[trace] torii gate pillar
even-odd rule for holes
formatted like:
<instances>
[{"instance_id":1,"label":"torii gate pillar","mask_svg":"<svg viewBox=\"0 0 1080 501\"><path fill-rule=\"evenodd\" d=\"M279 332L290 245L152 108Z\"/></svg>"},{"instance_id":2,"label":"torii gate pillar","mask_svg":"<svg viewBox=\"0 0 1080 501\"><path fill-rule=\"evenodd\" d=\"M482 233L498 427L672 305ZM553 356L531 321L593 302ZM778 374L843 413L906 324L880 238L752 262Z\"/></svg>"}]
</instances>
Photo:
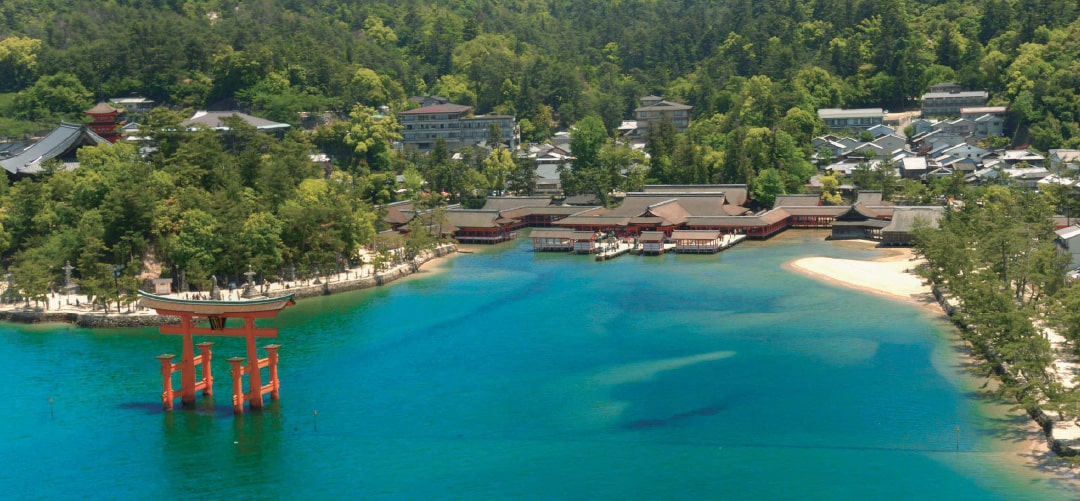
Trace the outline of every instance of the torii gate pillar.
<instances>
[{"instance_id":1,"label":"torii gate pillar","mask_svg":"<svg viewBox=\"0 0 1080 501\"><path fill-rule=\"evenodd\" d=\"M158 330L164 334L180 334L183 338L181 360L178 364L170 362L175 356L170 354L158 356L162 364L163 388L162 398L165 410L172 410L175 392L172 387L171 373L181 371L181 388L179 392L183 407L194 407L198 390L211 397L213 380L210 365L211 357L210 346L214 343L204 342L198 344L200 355L194 356L193 335L245 337L248 364L241 365L243 360L236 357L228 359L233 371L232 377L234 390L233 404L236 413L243 413L243 403L246 399L252 409L262 409L264 395L270 394L272 400L278 400L280 384L277 372L278 350L281 346L274 344L265 346L268 358L258 359L256 337L277 337L278 329L260 328L255 325L255 318L272 318L287 306L294 304L293 296L245 301L209 301L176 299L154 295L139 291L142 306L156 309L159 314L180 317L180 325L161 325ZM226 328L227 318L240 318L244 324L237 328ZM261 372L264 367L269 368L270 383L263 386ZM196 327L193 318L209 319L210 327ZM245 372L248 376L248 392L242 392L242 376ZM196 380L195 365L202 365L202 380Z\"/></svg>"}]
</instances>

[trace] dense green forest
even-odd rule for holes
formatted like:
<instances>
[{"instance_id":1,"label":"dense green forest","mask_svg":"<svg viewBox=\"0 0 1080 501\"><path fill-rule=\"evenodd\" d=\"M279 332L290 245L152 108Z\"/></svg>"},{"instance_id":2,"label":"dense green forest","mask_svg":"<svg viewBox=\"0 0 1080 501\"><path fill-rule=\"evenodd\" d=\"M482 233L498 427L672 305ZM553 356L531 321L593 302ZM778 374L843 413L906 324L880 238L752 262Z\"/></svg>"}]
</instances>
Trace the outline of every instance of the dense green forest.
<instances>
[{"instance_id":1,"label":"dense green forest","mask_svg":"<svg viewBox=\"0 0 1080 501\"><path fill-rule=\"evenodd\" d=\"M1077 2L1065 0L870 1L866 0L677 1L617 0L421 1L367 2L264 0L162 0L158 1L8 0L0 8L0 92L26 92L15 112L29 119L43 119L81 110L55 101L99 99L137 93L169 105L196 108L232 100L273 119L296 123L298 111L350 110L355 103L400 109L409 95L444 95L458 103L475 105L478 112L499 111L521 118L527 139L544 139L551 117L564 127L594 113L611 129L628 116L641 96L656 94L694 106L695 119L715 118L722 133L738 125L772 127L793 108L875 106L897 111L911 106L930 84L950 81L992 93L994 103L1011 105L1017 122L1036 125L1032 140L1037 148L1076 146L1080 142L1077 57L1080 45ZM58 86L72 92L62 95L48 92Z\"/></svg>"},{"instance_id":2,"label":"dense green forest","mask_svg":"<svg viewBox=\"0 0 1080 501\"><path fill-rule=\"evenodd\" d=\"M524 142L538 142L571 125L575 161L563 178L568 192L596 193L604 203L612 189L633 189L644 183L748 182L761 201L782 192L799 192L814 172L809 139L825 130L814 110L824 107L912 108L929 85L949 81L991 93L991 103L1010 106L1010 128L1037 149L1080 147L1080 20L1076 1L732 0L728 1L566 0L378 1L359 3L324 0L7 0L0 4L0 137L49 130L60 120L79 121L95 101L137 93L163 105L139 120L154 149L146 156L133 146L82 149L76 172L53 169L39 179L0 184L0 264L26 294L39 295L58 283L67 260L87 291L111 291L111 266L124 265L121 278L131 291L142 272L182 275L193 285L205 284L211 275L235 277L250 265L267 277L279 276L287 267L314 274L352 259L358 246L372 244L380 227L377 205L410 197L431 208L450 202L468 204L490 191L530 192L530 168L504 149L451 152L440 144L427 156L391 149L401 127L376 109L405 110L412 95L441 95L476 109L516 115ZM662 124L647 144L649 159L610 140L612 130L650 93L693 106L694 124L682 134ZM296 125L302 113L324 113L341 119L277 139L237 125L232 133L177 133L181 120L197 108L238 109ZM891 190L911 201L959 191L952 179L927 187L914 182L895 187L886 178L855 183ZM330 154L332 166L314 165L307 155L319 151Z\"/></svg>"}]
</instances>

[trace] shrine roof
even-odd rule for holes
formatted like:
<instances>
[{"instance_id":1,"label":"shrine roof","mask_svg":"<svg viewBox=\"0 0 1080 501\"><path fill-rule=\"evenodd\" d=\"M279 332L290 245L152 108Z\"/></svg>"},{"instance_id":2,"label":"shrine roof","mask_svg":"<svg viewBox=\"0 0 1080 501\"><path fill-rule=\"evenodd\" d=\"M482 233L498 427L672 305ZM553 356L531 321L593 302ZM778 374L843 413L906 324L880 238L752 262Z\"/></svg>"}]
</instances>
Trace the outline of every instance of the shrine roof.
<instances>
[{"instance_id":1,"label":"shrine roof","mask_svg":"<svg viewBox=\"0 0 1080 501\"><path fill-rule=\"evenodd\" d=\"M37 174L43 171L42 164L51 159L62 156L73 148L83 145L111 144L108 141L84 126L76 124L61 122L59 126L39 141L14 156L0 160L0 166L13 174Z\"/></svg>"},{"instance_id":2,"label":"shrine roof","mask_svg":"<svg viewBox=\"0 0 1080 501\"><path fill-rule=\"evenodd\" d=\"M719 238L720 234L719 230L673 230L671 237L674 240L711 240Z\"/></svg>"},{"instance_id":3,"label":"shrine roof","mask_svg":"<svg viewBox=\"0 0 1080 501\"><path fill-rule=\"evenodd\" d=\"M118 113L122 112L122 110L112 106L106 102L99 102L93 107L85 111L86 114L109 114Z\"/></svg>"},{"instance_id":4,"label":"shrine roof","mask_svg":"<svg viewBox=\"0 0 1080 501\"><path fill-rule=\"evenodd\" d=\"M191 313L200 316L226 316L234 314L273 311L280 310L294 303L294 293L279 297L234 301L202 300L194 300L174 298L152 294L139 290L140 299L139 304L144 307L173 312Z\"/></svg>"}]
</instances>

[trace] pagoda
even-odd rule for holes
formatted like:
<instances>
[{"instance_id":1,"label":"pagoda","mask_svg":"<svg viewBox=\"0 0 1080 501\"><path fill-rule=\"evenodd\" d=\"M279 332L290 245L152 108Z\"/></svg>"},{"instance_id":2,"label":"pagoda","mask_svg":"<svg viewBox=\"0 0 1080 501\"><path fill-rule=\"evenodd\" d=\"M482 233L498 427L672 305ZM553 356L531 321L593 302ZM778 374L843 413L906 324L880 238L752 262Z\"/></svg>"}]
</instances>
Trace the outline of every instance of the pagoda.
<instances>
[{"instance_id":1,"label":"pagoda","mask_svg":"<svg viewBox=\"0 0 1080 501\"><path fill-rule=\"evenodd\" d=\"M121 118L124 110L112 106L105 102L100 102L90 109L83 112L91 117L91 121L87 126L94 132L111 143L115 143L121 136L117 129L124 122Z\"/></svg>"}]
</instances>

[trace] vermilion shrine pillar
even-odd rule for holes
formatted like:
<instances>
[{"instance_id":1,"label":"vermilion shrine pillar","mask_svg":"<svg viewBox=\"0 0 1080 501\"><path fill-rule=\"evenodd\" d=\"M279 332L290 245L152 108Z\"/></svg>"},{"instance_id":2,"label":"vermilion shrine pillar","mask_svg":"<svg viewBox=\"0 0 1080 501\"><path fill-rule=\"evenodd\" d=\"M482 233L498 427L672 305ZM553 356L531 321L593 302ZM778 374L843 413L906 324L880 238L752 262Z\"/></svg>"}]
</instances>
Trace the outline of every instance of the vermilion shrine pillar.
<instances>
[{"instance_id":1,"label":"vermilion shrine pillar","mask_svg":"<svg viewBox=\"0 0 1080 501\"><path fill-rule=\"evenodd\" d=\"M178 364L170 361L176 356L171 354L160 355L163 389L162 397L165 410L172 410L175 396L171 376L173 372L181 371L181 387L179 392L183 406L192 407L195 403L195 394L200 390L207 396L213 396L213 379L211 369L212 353L210 349L213 343L205 342L194 344L193 335L245 337L248 364L243 366L244 358L234 357L227 359L232 368L233 404L235 413L243 413L243 403L246 399L252 409L262 409L264 396L269 394L272 400L278 400L280 385L277 368L279 344L266 345L267 358L258 358L256 337L277 337L277 329L260 328L255 325L255 318L273 318L284 308L295 303L292 295L246 301L209 301L176 299L140 292L142 306L156 309L159 314L180 317L180 325L162 325L159 329L162 334L177 334L183 336L181 360ZM228 318L237 318L243 321L241 327L227 328ZM209 320L209 327L195 326L194 318L205 318ZM268 368L270 382L263 386L261 368ZM242 376L246 373L248 377L248 392L243 392ZM202 379L196 379L195 366L202 366ZM194 346L199 348L200 354L195 357Z\"/></svg>"}]
</instances>

